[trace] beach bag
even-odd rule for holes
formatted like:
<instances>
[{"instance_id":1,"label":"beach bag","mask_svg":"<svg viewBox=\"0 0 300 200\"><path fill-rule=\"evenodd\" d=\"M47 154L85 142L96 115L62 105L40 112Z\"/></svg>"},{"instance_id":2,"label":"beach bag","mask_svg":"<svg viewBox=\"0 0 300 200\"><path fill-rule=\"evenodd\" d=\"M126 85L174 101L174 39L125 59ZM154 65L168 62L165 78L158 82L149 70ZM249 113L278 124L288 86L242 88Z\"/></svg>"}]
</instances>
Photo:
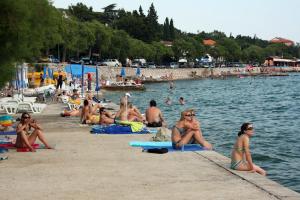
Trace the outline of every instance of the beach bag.
<instances>
[{"instance_id":1,"label":"beach bag","mask_svg":"<svg viewBox=\"0 0 300 200\"><path fill-rule=\"evenodd\" d=\"M162 127L160 128L159 128L155 136L152 137L152 140L155 141L171 141L171 134L172 134L171 130L167 129L169 128Z\"/></svg>"}]
</instances>

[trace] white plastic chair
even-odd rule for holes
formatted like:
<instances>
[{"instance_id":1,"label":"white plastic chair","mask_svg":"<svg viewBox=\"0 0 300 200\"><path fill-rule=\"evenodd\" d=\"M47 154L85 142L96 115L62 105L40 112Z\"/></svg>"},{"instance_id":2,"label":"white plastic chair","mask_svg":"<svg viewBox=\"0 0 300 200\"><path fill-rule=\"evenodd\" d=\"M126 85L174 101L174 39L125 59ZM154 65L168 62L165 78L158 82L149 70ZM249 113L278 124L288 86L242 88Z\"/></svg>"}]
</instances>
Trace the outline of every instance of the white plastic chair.
<instances>
[{"instance_id":1,"label":"white plastic chair","mask_svg":"<svg viewBox=\"0 0 300 200\"><path fill-rule=\"evenodd\" d=\"M23 111L28 112L37 113L41 113L43 108L40 106L33 104L29 102L20 102L18 105L18 112L25 112Z\"/></svg>"},{"instance_id":2,"label":"white plastic chair","mask_svg":"<svg viewBox=\"0 0 300 200\"><path fill-rule=\"evenodd\" d=\"M6 113L9 114L16 114L18 109L18 103L16 103L10 102L12 103L7 102L6 103L2 103L1 106Z\"/></svg>"}]
</instances>

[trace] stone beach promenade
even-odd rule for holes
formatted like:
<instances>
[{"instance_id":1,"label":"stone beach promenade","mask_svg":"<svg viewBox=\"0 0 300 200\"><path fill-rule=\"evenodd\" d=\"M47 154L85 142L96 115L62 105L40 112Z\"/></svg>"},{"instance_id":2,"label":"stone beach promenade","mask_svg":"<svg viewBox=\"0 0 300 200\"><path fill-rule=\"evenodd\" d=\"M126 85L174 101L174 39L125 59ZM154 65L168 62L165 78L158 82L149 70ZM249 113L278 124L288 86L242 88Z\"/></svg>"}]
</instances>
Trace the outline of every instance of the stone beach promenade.
<instances>
[{"instance_id":1,"label":"stone beach promenade","mask_svg":"<svg viewBox=\"0 0 300 200\"><path fill-rule=\"evenodd\" d=\"M253 173L233 171L229 169L230 159L212 151L190 152L170 152L166 154L153 154L142 152L140 148L130 147L128 143L133 140L149 140L152 135L93 135L89 133L90 128L79 124L77 118L63 118L58 116L64 107L60 104L53 104L48 106L42 114L33 116L42 124L49 143L55 146L55 150L38 150L34 153L19 153L14 150L9 151L7 160L0 162L0 200L19 199L26 200L41 199L96 199L111 200L118 199L123 200L160 199L176 200L215 199L254 199L276 199L293 200L300 199L300 194L288 189L269 179Z\"/></svg>"},{"instance_id":2,"label":"stone beach promenade","mask_svg":"<svg viewBox=\"0 0 300 200\"><path fill-rule=\"evenodd\" d=\"M254 75L252 76L261 75L281 75L285 72L300 72L300 67L255 67L250 69L252 70L248 70L245 68L232 67L228 68L178 68L174 69L166 68L159 68L153 69L145 68L141 68L141 75L143 75L149 80L150 76L155 80L161 81L165 80L166 81L171 79L176 80L188 79L201 78L214 77L216 78L229 76L248 75ZM115 80L116 75L120 75L121 67L113 67L115 68L105 66L101 66L99 71L101 79L111 80ZM124 67L127 76L132 77L136 75L136 68Z\"/></svg>"}]
</instances>

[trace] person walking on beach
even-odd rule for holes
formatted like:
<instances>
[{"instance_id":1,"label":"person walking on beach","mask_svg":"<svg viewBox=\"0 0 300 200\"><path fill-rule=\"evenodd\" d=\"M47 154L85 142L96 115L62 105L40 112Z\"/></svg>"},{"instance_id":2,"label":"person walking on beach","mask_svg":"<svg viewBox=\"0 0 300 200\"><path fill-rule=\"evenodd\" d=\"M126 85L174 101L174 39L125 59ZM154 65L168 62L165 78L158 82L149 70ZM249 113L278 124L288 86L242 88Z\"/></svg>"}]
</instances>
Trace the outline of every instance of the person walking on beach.
<instances>
[{"instance_id":1,"label":"person walking on beach","mask_svg":"<svg viewBox=\"0 0 300 200\"><path fill-rule=\"evenodd\" d=\"M252 158L249 147L250 137L252 137L254 133L254 128L252 124L250 123L244 123L242 126L235 143L231 154L231 169L242 171L245 171L256 172L260 174L265 176L266 175L266 171L261 168L253 163Z\"/></svg>"},{"instance_id":2,"label":"person walking on beach","mask_svg":"<svg viewBox=\"0 0 300 200\"><path fill-rule=\"evenodd\" d=\"M155 100L151 100L149 104L149 108L147 109L145 113L146 115L147 126L150 127L159 127L166 126L166 124L161 111L160 109L156 107L157 105Z\"/></svg>"},{"instance_id":3,"label":"person walking on beach","mask_svg":"<svg viewBox=\"0 0 300 200\"><path fill-rule=\"evenodd\" d=\"M60 89L58 88L62 89L63 80L63 76L60 70L58 73L58 75L56 89Z\"/></svg>"},{"instance_id":4,"label":"person walking on beach","mask_svg":"<svg viewBox=\"0 0 300 200\"><path fill-rule=\"evenodd\" d=\"M88 75L87 82L88 80L88 91L91 91L92 75L91 73L86 74Z\"/></svg>"},{"instance_id":5,"label":"person walking on beach","mask_svg":"<svg viewBox=\"0 0 300 200\"><path fill-rule=\"evenodd\" d=\"M210 150L212 149L212 145L204 139L203 135L201 130L200 123L195 117L195 111L191 109L182 112L180 120L176 122L176 123L172 130L172 137L173 148L180 148L184 145L187 144L192 144L197 143L201 145L205 148Z\"/></svg>"},{"instance_id":6,"label":"person walking on beach","mask_svg":"<svg viewBox=\"0 0 300 200\"><path fill-rule=\"evenodd\" d=\"M44 80L43 73L40 73L40 86L41 88L44 84Z\"/></svg>"},{"instance_id":7,"label":"person walking on beach","mask_svg":"<svg viewBox=\"0 0 300 200\"><path fill-rule=\"evenodd\" d=\"M30 152L34 152L36 151L32 146L35 142L37 138L44 144L46 148L51 149L53 148L47 143L47 142L42 131L41 125L37 124L36 120L32 119L30 115L26 112L23 112L21 116L21 120L16 129L17 135L15 147L18 148L29 148ZM34 129L33 131L31 130Z\"/></svg>"}]
</instances>

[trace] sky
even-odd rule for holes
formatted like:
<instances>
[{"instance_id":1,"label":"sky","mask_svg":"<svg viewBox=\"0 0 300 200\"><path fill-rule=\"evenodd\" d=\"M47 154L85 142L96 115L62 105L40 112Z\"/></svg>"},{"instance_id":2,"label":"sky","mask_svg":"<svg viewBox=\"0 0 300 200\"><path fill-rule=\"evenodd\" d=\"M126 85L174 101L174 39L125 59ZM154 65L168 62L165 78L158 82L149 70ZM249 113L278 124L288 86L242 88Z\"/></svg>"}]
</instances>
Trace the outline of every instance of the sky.
<instances>
[{"instance_id":1,"label":"sky","mask_svg":"<svg viewBox=\"0 0 300 200\"><path fill-rule=\"evenodd\" d=\"M275 37L281 37L289 39L295 42L300 42L300 24L298 24L300 17L300 0L112 0L52 0L54 6L58 8L68 8L69 5L76 5L76 3L81 2L89 7L92 6L94 11L103 11L102 8L113 3L117 3L117 9L123 8L128 11L138 10L141 5L146 15L152 2L159 18L158 20L162 25L166 17L173 19L175 27L185 32L196 33L199 31L211 32L215 30L223 32L228 36L231 34L235 36L240 34L244 36L249 36L253 37L255 35L259 38L267 40L271 40Z\"/></svg>"}]
</instances>

